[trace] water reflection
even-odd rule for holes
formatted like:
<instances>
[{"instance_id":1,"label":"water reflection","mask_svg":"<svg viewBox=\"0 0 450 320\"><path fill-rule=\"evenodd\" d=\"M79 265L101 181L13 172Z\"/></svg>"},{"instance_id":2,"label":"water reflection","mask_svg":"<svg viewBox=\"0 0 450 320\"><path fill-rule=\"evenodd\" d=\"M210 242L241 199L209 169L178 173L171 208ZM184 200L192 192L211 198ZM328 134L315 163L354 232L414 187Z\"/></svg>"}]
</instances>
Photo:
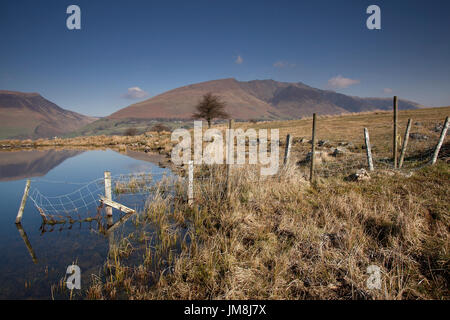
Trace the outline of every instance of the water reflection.
<instances>
[{"instance_id":1,"label":"water reflection","mask_svg":"<svg viewBox=\"0 0 450 320\"><path fill-rule=\"evenodd\" d=\"M99 198L92 208L92 220L85 222L75 221L52 225L42 225L42 219L33 202L28 200L26 204L21 225L14 224L24 190L26 179L32 177L31 186L40 190L44 195L55 196L71 192L86 182L103 177L104 171L111 171L112 175L117 175L141 172L151 173L155 181L165 173L170 175L170 171L159 167L153 163L151 157L133 154L134 158L109 150L91 150L87 151L67 150L48 150L40 151L0 152L0 256L0 299L52 299L51 286L63 279L68 265L75 263L82 269L82 289L86 289L92 274L99 275L109 254L114 235L120 238L133 230L132 215L124 215L114 208L113 219L109 222L102 208L101 219L96 219L96 208L100 205ZM145 204L147 195L121 195L116 201L139 212ZM63 183L49 183L49 181L58 181Z\"/></svg>"},{"instance_id":2,"label":"water reflection","mask_svg":"<svg viewBox=\"0 0 450 320\"><path fill-rule=\"evenodd\" d=\"M38 262L36 255L29 240L27 235L22 226L21 223L17 223L16 226L21 237L22 238L33 261L33 263L37 264Z\"/></svg>"},{"instance_id":3,"label":"water reflection","mask_svg":"<svg viewBox=\"0 0 450 320\"><path fill-rule=\"evenodd\" d=\"M83 151L73 150L32 150L28 151L23 151L1 152L0 157L0 181L5 181L18 180L31 177L40 177L46 175L49 171L57 166L67 159L83 153Z\"/></svg>"},{"instance_id":4,"label":"water reflection","mask_svg":"<svg viewBox=\"0 0 450 320\"><path fill-rule=\"evenodd\" d=\"M119 227L123 226L126 221L136 214L136 212L131 212L126 214L119 217L117 221L114 222L113 216L106 216L107 223L105 227L101 222L101 218L96 218L93 220L97 222L97 228L98 232L108 238L109 246L108 256L110 255L110 251L114 244L114 233ZM32 247L31 243L21 223L15 223L16 227L29 253L34 264L38 264L38 259L35 252ZM49 232L53 232L55 229L45 229L49 226L47 223L43 222L40 229L42 234ZM68 230L72 229L74 223L70 223L68 228L61 227L58 231ZM81 221L78 223L82 223L87 221ZM51 227L55 227L52 224Z\"/></svg>"}]
</instances>

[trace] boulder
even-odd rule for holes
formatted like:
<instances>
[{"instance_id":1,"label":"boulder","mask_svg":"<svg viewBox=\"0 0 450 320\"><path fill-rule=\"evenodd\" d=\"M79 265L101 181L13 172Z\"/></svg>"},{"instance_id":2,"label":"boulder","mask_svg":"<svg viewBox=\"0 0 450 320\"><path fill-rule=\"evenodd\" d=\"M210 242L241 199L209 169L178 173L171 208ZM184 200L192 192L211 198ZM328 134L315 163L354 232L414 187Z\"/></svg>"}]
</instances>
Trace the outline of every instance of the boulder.
<instances>
[{"instance_id":1,"label":"boulder","mask_svg":"<svg viewBox=\"0 0 450 320\"><path fill-rule=\"evenodd\" d=\"M362 181L369 180L370 178L370 176L366 169L363 168L358 170L353 174L352 174L346 178L346 180L351 181Z\"/></svg>"},{"instance_id":2,"label":"boulder","mask_svg":"<svg viewBox=\"0 0 450 320\"><path fill-rule=\"evenodd\" d=\"M419 133L410 133L409 137L414 140L416 140L425 141L429 139L429 137L427 135Z\"/></svg>"},{"instance_id":3,"label":"boulder","mask_svg":"<svg viewBox=\"0 0 450 320\"><path fill-rule=\"evenodd\" d=\"M441 132L443 129L443 124L436 124L436 125L433 130L435 132Z\"/></svg>"},{"instance_id":4,"label":"boulder","mask_svg":"<svg viewBox=\"0 0 450 320\"><path fill-rule=\"evenodd\" d=\"M301 137L299 138L294 138L293 140L293 144L299 143L302 144L307 142L309 141L305 138Z\"/></svg>"},{"instance_id":5,"label":"boulder","mask_svg":"<svg viewBox=\"0 0 450 320\"><path fill-rule=\"evenodd\" d=\"M329 146L330 144L328 140L321 140L318 142L318 146L322 147L323 146Z\"/></svg>"},{"instance_id":6,"label":"boulder","mask_svg":"<svg viewBox=\"0 0 450 320\"><path fill-rule=\"evenodd\" d=\"M348 152L347 149L346 149L342 147L338 147L336 148L335 148L332 154L332 155L336 157L341 156L342 156Z\"/></svg>"}]
</instances>

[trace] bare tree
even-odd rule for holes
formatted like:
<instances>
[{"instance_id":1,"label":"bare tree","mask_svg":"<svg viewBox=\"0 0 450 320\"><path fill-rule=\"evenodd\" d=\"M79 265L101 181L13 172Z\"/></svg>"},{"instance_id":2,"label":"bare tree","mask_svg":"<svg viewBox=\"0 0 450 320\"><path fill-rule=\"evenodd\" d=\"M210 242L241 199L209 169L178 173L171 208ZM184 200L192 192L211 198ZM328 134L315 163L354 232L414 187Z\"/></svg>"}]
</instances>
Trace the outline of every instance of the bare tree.
<instances>
[{"instance_id":1,"label":"bare tree","mask_svg":"<svg viewBox=\"0 0 450 320\"><path fill-rule=\"evenodd\" d=\"M228 113L226 113L224 109L225 107L225 103L221 101L219 97L214 95L211 93L206 93L196 107L196 113L191 116L195 119L199 118L204 119L208 122L208 126L210 129L212 120L216 118L224 119L229 117Z\"/></svg>"}]
</instances>

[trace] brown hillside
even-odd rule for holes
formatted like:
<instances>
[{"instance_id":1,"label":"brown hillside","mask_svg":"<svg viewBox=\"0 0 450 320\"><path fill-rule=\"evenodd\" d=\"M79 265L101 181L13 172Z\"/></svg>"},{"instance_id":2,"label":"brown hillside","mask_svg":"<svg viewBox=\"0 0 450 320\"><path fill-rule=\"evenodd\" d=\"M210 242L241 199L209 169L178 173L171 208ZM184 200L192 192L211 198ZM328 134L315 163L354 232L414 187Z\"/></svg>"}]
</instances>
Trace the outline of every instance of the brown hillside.
<instances>
[{"instance_id":1,"label":"brown hillside","mask_svg":"<svg viewBox=\"0 0 450 320\"><path fill-rule=\"evenodd\" d=\"M76 130L85 125L95 120L95 118L89 117L70 111L61 108L43 97L37 93L26 93L0 90L0 138L30 138L51 137L61 135Z\"/></svg>"},{"instance_id":2,"label":"brown hillside","mask_svg":"<svg viewBox=\"0 0 450 320\"><path fill-rule=\"evenodd\" d=\"M221 96L228 106L226 110L233 118L242 120L257 119L291 119L311 115L315 112L319 114L338 114L342 113L368 111L378 109L390 109L392 105L392 98L363 98L348 96L331 91L316 89L301 83L278 82L273 80L256 80L245 82L230 78L199 83L177 88L122 109L109 116L110 119L134 118L151 119L189 119L193 113L195 106L204 94L208 92ZM412 109L422 107L417 103L401 100L398 105L402 109Z\"/></svg>"}]
</instances>

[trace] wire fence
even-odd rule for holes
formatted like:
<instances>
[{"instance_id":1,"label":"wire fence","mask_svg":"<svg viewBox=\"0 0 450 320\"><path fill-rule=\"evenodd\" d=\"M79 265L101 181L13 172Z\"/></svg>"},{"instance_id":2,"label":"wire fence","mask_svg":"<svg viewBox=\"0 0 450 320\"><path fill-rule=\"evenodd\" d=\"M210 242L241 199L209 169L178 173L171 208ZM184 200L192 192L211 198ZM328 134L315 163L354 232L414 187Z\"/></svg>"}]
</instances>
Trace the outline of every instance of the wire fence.
<instances>
[{"instance_id":1,"label":"wire fence","mask_svg":"<svg viewBox=\"0 0 450 320\"><path fill-rule=\"evenodd\" d=\"M281 146L287 148L284 161L280 161L280 167L285 163L295 163L296 167L302 169L306 173L310 167L314 168L310 173L320 177L345 176L353 173L357 170L370 167L368 145L371 150L372 163L375 170L398 170L398 164L394 160L392 153L393 135L380 130L376 134L372 144L360 137L353 139L336 136L329 140L318 140L312 153L312 140L300 137L295 137L280 141ZM130 196L144 203L158 197L167 197L176 193L186 195L189 201L193 200L194 184L196 193L200 193L205 202L210 194L212 202L216 200L218 189L222 197L227 197L230 170L225 170L220 166L205 166L197 166L195 177L193 166L185 179L175 175L144 173L120 174L111 177L112 201L124 201L124 197ZM101 197L106 195L105 188L105 178L99 178L85 183L80 183L40 179L35 181L41 182L72 185L77 187L72 191L62 195L52 196L44 195L36 185L32 185L29 192L29 197L42 216L57 218L80 219L91 217L93 213L99 215L99 208L101 204ZM434 128L416 125L416 129L404 136L398 135L396 143L399 149L404 151L401 172L406 173L420 168L429 163L438 148L440 158L448 162L450 158L450 144L445 139L448 123L448 118L444 125L437 123ZM254 170L248 170L245 175L246 181L259 181L263 178ZM233 184L240 183L235 178ZM314 160L314 166L310 165ZM209 193L214 189L215 193ZM439 148L435 147L440 144Z\"/></svg>"},{"instance_id":2,"label":"wire fence","mask_svg":"<svg viewBox=\"0 0 450 320\"><path fill-rule=\"evenodd\" d=\"M30 181L32 182L62 184L67 184L77 186L75 190L61 195L53 196L44 195L40 190L36 184L31 184L28 196L40 214L47 219L66 219L70 220L77 219L79 220L89 218L94 214L98 214L101 206L101 197L105 195L105 178L99 178L85 183L77 183L62 181L55 181L42 179ZM112 200L117 201L138 202L145 203L158 195L164 197L174 193L175 185L180 182L180 178L170 175L165 174L139 173L133 173L131 174L120 174L111 176L112 188Z\"/></svg>"}]
</instances>

